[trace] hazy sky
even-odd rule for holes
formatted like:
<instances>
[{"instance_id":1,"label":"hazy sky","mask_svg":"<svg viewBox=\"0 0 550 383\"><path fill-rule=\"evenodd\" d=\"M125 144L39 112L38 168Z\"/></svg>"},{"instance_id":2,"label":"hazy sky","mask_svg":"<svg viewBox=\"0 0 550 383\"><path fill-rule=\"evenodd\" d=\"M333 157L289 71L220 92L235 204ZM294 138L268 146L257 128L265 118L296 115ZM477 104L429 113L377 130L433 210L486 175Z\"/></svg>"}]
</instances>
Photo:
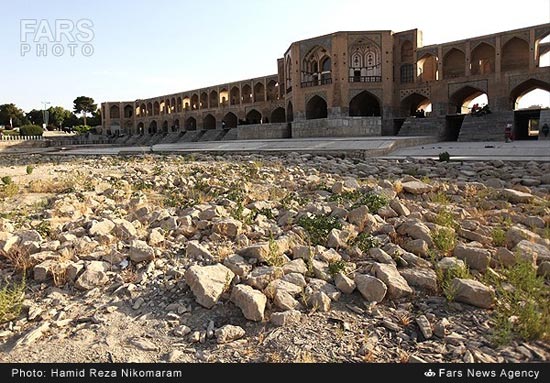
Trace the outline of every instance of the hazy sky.
<instances>
[{"instance_id":1,"label":"hazy sky","mask_svg":"<svg viewBox=\"0 0 550 383\"><path fill-rule=\"evenodd\" d=\"M437 0L405 1L327 0L221 0L193 1L97 0L89 2L68 0L29 1L2 1L2 21L0 25L0 104L12 102L26 110L42 108L41 100L71 109L74 98L81 95L91 96L99 103L111 100L132 100L177 92L276 73L276 59L282 57L291 42L341 30L389 30L398 31L417 28L424 32L424 46L550 22L550 0L524 0L520 2L492 0L464 2L448 2ZM91 20L93 27L81 24L71 34L69 29L79 20ZM38 52L33 38L40 38L47 50ZM48 37L55 30L68 34ZM83 55L90 46L94 53L88 57ZM59 28L54 28L56 20L62 20ZM22 38L30 45L22 48ZM75 52L74 58L69 54L72 48ZM21 49L31 49L22 55ZM59 46L53 47L61 39Z\"/></svg>"}]
</instances>

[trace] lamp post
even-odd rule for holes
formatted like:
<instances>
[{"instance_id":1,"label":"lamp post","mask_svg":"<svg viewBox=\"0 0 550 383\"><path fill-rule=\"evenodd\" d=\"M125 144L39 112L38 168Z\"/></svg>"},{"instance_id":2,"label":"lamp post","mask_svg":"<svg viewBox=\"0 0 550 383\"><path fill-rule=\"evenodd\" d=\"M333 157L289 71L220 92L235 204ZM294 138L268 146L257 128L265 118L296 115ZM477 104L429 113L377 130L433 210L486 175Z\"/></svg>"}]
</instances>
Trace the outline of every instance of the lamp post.
<instances>
[{"instance_id":1,"label":"lamp post","mask_svg":"<svg viewBox=\"0 0 550 383\"><path fill-rule=\"evenodd\" d=\"M47 110L47 105L48 105L51 103L47 101L42 101L43 107L43 129L46 130L46 127L48 123L49 115L48 111Z\"/></svg>"}]
</instances>

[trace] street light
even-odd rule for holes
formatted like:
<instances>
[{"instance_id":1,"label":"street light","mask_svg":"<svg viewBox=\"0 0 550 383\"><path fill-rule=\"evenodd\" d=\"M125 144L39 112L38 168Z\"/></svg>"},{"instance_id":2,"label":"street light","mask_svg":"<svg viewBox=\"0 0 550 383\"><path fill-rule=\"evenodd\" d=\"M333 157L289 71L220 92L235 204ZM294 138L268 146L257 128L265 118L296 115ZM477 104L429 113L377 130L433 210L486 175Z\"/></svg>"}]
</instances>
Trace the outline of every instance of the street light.
<instances>
[{"instance_id":1,"label":"street light","mask_svg":"<svg viewBox=\"0 0 550 383\"><path fill-rule=\"evenodd\" d=\"M42 101L43 107L43 129L46 130L46 127L48 123L49 114L47 110L47 105L48 105L51 103L47 101Z\"/></svg>"}]
</instances>

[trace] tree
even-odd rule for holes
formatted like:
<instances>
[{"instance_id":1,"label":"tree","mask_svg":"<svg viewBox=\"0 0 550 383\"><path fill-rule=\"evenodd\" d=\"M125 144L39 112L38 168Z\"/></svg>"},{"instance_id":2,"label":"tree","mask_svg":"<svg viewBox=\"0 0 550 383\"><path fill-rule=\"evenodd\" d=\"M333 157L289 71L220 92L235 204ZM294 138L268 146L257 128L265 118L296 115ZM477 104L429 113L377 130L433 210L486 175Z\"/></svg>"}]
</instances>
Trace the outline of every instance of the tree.
<instances>
[{"instance_id":1,"label":"tree","mask_svg":"<svg viewBox=\"0 0 550 383\"><path fill-rule=\"evenodd\" d=\"M27 121L24 114L23 109L18 108L15 104L12 103L0 105L0 125L10 125L10 118L11 120L11 126L20 126L26 123Z\"/></svg>"},{"instance_id":2,"label":"tree","mask_svg":"<svg viewBox=\"0 0 550 383\"><path fill-rule=\"evenodd\" d=\"M37 125L41 125L44 123L43 112L44 111L40 110L32 109L30 112L26 113L26 117L28 121L32 124Z\"/></svg>"},{"instance_id":3,"label":"tree","mask_svg":"<svg viewBox=\"0 0 550 383\"><path fill-rule=\"evenodd\" d=\"M93 98L88 97L84 96L78 96L74 101L74 112L77 113L82 113L82 114L84 121L84 125L86 125L86 118L88 113L92 113L96 111L97 110L97 106L94 102Z\"/></svg>"},{"instance_id":4,"label":"tree","mask_svg":"<svg viewBox=\"0 0 550 383\"><path fill-rule=\"evenodd\" d=\"M72 115L71 111L67 110L64 108L60 106L55 106L57 107L51 107L48 109L49 113L49 120L55 125L60 128L62 127L64 122L70 120Z\"/></svg>"},{"instance_id":5,"label":"tree","mask_svg":"<svg viewBox=\"0 0 550 383\"><path fill-rule=\"evenodd\" d=\"M92 112L92 116L89 120L89 125L93 127L96 126L101 125L102 121L101 120L101 113L100 109L95 110L97 111Z\"/></svg>"}]
</instances>

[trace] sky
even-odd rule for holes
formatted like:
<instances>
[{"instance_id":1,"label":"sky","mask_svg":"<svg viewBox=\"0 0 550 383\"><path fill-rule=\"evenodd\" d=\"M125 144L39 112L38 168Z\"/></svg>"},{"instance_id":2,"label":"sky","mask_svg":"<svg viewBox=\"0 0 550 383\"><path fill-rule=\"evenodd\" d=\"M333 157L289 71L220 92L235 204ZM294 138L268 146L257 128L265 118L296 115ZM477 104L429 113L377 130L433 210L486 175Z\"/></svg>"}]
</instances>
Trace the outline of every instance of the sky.
<instances>
[{"instance_id":1,"label":"sky","mask_svg":"<svg viewBox=\"0 0 550 383\"><path fill-rule=\"evenodd\" d=\"M216 0L198 1L95 0L90 2L70 0L33 1L29 0L11 1L3 0L0 28L0 104L14 103L26 111L43 107L42 101L72 109L74 98L84 95L94 98L97 103L120 100L132 100L163 95L277 73L276 59L282 57L292 42L342 30L392 30L396 32L416 28L423 30L424 46L550 22L550 0L523 0L519 6L513 1L492 0L465 2L448 2L437 0L409 1L323 0Z\"/></svg>"}]
</instances>

